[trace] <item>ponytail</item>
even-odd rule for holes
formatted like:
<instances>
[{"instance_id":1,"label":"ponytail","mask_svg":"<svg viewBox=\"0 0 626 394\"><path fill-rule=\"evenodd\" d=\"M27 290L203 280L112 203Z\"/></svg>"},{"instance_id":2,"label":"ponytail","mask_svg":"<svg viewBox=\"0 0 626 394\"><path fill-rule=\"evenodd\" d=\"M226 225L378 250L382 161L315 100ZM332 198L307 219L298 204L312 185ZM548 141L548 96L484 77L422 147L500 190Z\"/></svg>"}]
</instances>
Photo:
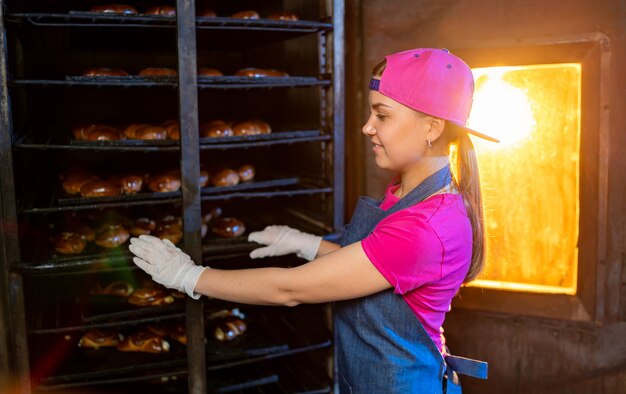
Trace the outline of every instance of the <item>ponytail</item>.
<instances>
[{"instance_id":1,"label":"ponytail","mask_svg":"<svg viewBox=\"0 0 626 394\"><path fill-rule=\"evenodd\" d=\"M462 196L471 225L472 231L472 253L470 266L467 274L464 280L464 283L472 282L481 272L484 266L485 254L485 237L482 198L481 194L477 159L473 144L467 132L454 124L447 122L446 127L450 140L450 157L453 180L455 186Z\"/></svg>"},{"instance_id":2,"label":"ponytail","mask_svg":"<svg viewBox=\"0 0 626 394\"><path fill-rule=\"evenodd\" d=\"M441 140L448 140L450 151L450 159L454 185L462 196L471 225L472 231L472 255L469 269L463 283L471 282L480 274L484 266L486 245L485 247L485 239L482 198L480 188L478 165L477 159L473 144L466 131L450 122L446 122L445 137ZM381 77L386 67L386 59L384 59L373 68L372 75L376 77Z\"/></svg>"}]
</instances>

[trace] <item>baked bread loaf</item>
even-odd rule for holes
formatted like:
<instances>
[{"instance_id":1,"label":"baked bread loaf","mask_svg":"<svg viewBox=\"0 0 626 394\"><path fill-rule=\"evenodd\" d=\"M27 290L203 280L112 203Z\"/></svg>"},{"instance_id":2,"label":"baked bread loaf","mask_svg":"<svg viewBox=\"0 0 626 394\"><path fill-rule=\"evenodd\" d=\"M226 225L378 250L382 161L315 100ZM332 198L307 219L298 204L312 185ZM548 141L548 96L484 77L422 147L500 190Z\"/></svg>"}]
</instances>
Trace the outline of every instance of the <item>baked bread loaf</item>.
<instances>
[{"instance_id":1,"label":"baked bread loaf","mask_svg":"<svg viewBox=\"0 0 626 394\"><path fill-rule=\"evenodd\" d=\"M250 77L254 78L269 77L287 77L290 75L285 72L280 71L273 69L244 68L238 71L233 75L237 76Z\"/></svg>"},{"instance_id":2,"label":"baked bread loaf","mask_svg":"<svg viewBox=\"0 0 626 394\"><path fill-rule=\"evenodd\" d=\"M181 180L180 173L176 171L169 172L151 177L148 181L148 187L150 191L157 192L171 192L178 191L181 186Z\"/></svg>"},{"instance_id":3,"label":"baked bread loaf","mask_svg":"<svg viewBox=\"0 0 626 394\"><path fill-rule=\"evenodd\" d=\"M96 5L91 8L91 12L111 13L118 14L126 14L128 15L137 14L137 10L133 7L129 5L119 4L106 4L104 5Z\"/></svg>"},{"instance_id":4,"label":"baked bread loaf","mask_svg":"<svg viewBox=\"0 0 626 394\"><path fill-rule=\"evenodd\" d=\"M261 129L257 123L249 121L244 121L246 122L241 122L234 125L233 130L235 136L244 136L257 135L261 134Z\"/></svg>"},{"instance_id":5,"label":"baked bread loaf","mask_svg":"<svg viewBox=\"0 0 626 394\"><path fill-rule=\"evenodd\" d=\"M83 76L92 77L112 76L116 76L120 77L129 75L125 70L119 69L99 67L100 68L91 68L84 71Z\"/></svg>"},{"instance_id":6,"label":"baked bread loaf","mask_svg":"<svg viewBox=\"0 0 626 394\"><path fill-rule=\"evenodd\" d=\"M203 137L215 138L218 137L227 137L235 135L232 128L229 124L222 120L214 120L207 122L203 123L200 128L200 136Z\"/></svg>"},{"instance_id":7,"label":"baked bread loaf","mask_svg":"<svg viewBox=\"0 0 626 394\"><path fill-rule=\"evenodd\" d=\"M181 240L183 236L182 227L182 221L179 217L176 221L162 221L157 225L157 229L154 231L152 235L161 239L167 239L174 244L178 244Z\"/></svg>"},{"instance_id":8,"label":"baked bread loaf","mask_svg":"<svg viewBox=\"0 0 626 394\"><path fill-rule=\"evenodd\" d=\"M81 196L86 197L107 197L118 196L122 194L122 186L120 182L113 180L91 180L84 183L80 188L80 192Z\"/></svg>"},{"instance_id":9,"label":"baked bread loaf","mask_svg":"<svg viewBox=\"0 0 626 394\"><path fill-rule=\"evenodd\" d=\"M167 6L155 6L148 8L148 10L144 13L147 15L155 15L170 16L174 16L176 15L176 11L175 7Z\"/></svg>"},{"instance_id":10,"label":"baked bread loaf","mask_svg":"<svg viewBox=\"0 0 626 394\"><path fill-rule=\"evenodd\" d=\"M148 218L142 217L143 218L138 218L130 229L130 234L136 237L143 235L148 235L156 229L156 222Z\"/></svg>"},{"instance_id":11,"label":"baked bread loaf","mask_svg":"<svg viewBox=\"0 0 626 394\"><path fill-rule=\"evenodd\" d=\"M177 76L177 72L175 69L167 68L159 68L153 67L155 68L146 68L142 70L138 73L139 76L148 77L154 77L173 76Z\"/></svg>"},{"instance_id":12,"label":"baked bread loaf","mask_svg":"<svg viewBox=\"0 0 626 394\"><path fill-rule=\"evenodd\" d=\"M82 252L86 246L87 242L85 238L78 233L70 232L61 232L61 233L53 237L52 241L55 251L62 254L78 254Z\"/></svg>"},{"instance_id":13,"label":"baked bread loaf","mask_svg":"<svg viewBox=\"0 0 626 394\"><path fill-rule=\"evenodd\" d=\"M115 130L100 129L96 129L89 132L84 140L91 141L109 141L122 140L123 138L122 134L119 131Z\"/></svg>"},{"instance_id":14,"label":"baked bread loaf","mask_svg":"<svg viewBox=\"0 0 626 394\"><path fill-rule=\"evenodd\" d=\"M213 10L209 9L204 9L200 11L199 11L197 15L199 17L217 17L217 15Z\"/></svg>"},{"instance_id":15,"label":"baked bread loaf","mask_svg":"<svg viewBox=\"0 0 626 394\"><path fill-rule=\"evenodd\" d=\"M183 323L176 323L171 327L170 332L170 337L180 343L184 345L187 345L186 327Z\"/></svg>"},{"instance_id":16,"label":"baked bread loaf","mask_svg":"<svg viewBox=\"0 0 626 394\"><path fill-rule=\"evenodd\" d=\"M284 20L295 21L299 20L299 18L296 14L288 12L276 12L278 13L273 13L268 16L267 19L276 20Z\"/></svg>"},{"instance_id":17,"label":"baked bread loaf","mask_svg":"<svg viewBox=\"0 0 626 394\"><path fill-rule=\"evenodd\" d=\"M122 194L135 194L140 192L142 188L143 184L143 177L138 175L118 175L111 178L110 177L110 181L118 182L122 189Z\"/></svg>"},{"instance_id":18,"label":"baked bread loaf","mask_svg":"<svg viewBox=\"0 0 626 394\"><path fill-rule=\"evenodd\" d=\"M126 127L123 132L124 136L129 139L136 139L135 135L137 130L150 125L146 124L141 124L137 123L135 124L131 124Z\"/></svg>"},{"instance_id":19,"label":"baked bread loaf","mask_svg":"<svg viewBox=\"0 0 626 394\"><path fill-rule=\"evenodd\" d=\"M245 226L242 222L235 218L228 217L218 219L213 222L211 230L216 235L223 238L231 238L240 236L245 233Z\"/></svg>"},{"instance_id":20,"label":"baked bread loaf","mask_svg":"<svg viewBox=\"0 0 626 394\"><path fill-rule=\"evenodd\" d=\"M167 138L167 131L164 127L160 126L154 126L150 125L146 126L140 128L135 131L135 139L144 140L163 140Z\"/></svg>"},{"instance_id":21,"label":"baked bread loaf","mask_svg":"<svg viewBox=\"0 0 626 394\"><path fill-rule=\"evenodd\" d=\"M174 140L180 140L180 127L178 122L176 121L167 121L161 126L165 127L167 134L167 139Z\"/></svg>"},{"instance_id":22,"label":"baked bread loaf","mask_svg":"<svg viewBox=\"0 0 626 394\"><path fill-rule=\"evenodd\" d=\"M89 124L85 125L81 125L73 128L72 131L73 135L76 140L116 140L123 139L123 136L119 129L108 125L100 124Z\"/></svg>"},{"instance_id":23,"label":"baked bread loaf","mask_svg":"<svg viewBox=\"0 0 626 394\"><path fill-rule=\"evenodd\" d=\"M170 351L170 344L164 339L147 331L143 331L131 335L120 342L117 346L117 350L127 352L165 353Z\"/></svg>"},{"instance_id":24,"label":"baked bread loaf","mask_svg":"<svg viewBox=\"0 0 626 394\"><path fill-rule=\"evenodd\" d=\"M255 167L251 165L243 165L237 169L237 173L239 177L241 182L249 182L253 180L255 176Z\"/></svg>"},{"instance_id":25,"label":"baked bread loaf","mask_svg":"<svg viewBox=\"0 0 626 394\"><path fill-rule=\"evenodd\" d=\"M81 187L89 182L100 180L97 176L87 172L81 173L76 172L66 177L62 184L64 191L68 194L77 194L81 193Z\"/></svg>"},{"instance_id":26,"label":"baked bread loaf","mask_svg":"<svg viewBox=\"0 0 626 394\"><path fill-rule=\"evenodd\" d=\"M253 10L247 10L245 11L237 12L231 16L232 18L243 19L260 19L259 13Z\"/></svg>"},{"instance_id":27,"label":"baked bread loaf","mask_svg":"<svg viewBox=\"0 0 626 394\"><path fill-rule=\"evenodd\" d=\"M133 286L129 283L124 281L116 281L104 286L97 284L92 290L91 288L90 294L95 295L110 295L122 297L128 297L134 290Z\"/></svg>"},{"instance_id":28,"label":"baked bread loaf","mask_svg":"<svg viewBox=\"0 0 626 394\"><path fill-rule=\"evenodd\" d=\"M203 67L198 70L198 76L223 76L223 73L217 69L213 68L207 68Z\"/></svg>"},{"instance_id":29,"label":"baked bread loaf","mask_svg":"<svg viewBox=\"0 0 626 394\"><path fill-rule=\"evenodd\" d=\"M98 349L104 347L115 347L119 345L123 338L120 334L109 331L94 329L95 330L90 330L84 333L82 337L79 339L78 346L83 348L87 348Z\"/></svg>"},{"instance_id":30,"label":"baked bread loaf","mask_svg":"<svg viewBox=\"0 0 626 394\"><path fill-rule=\"evenodd\" d=\"M133 305L144 307L153 306L159 306L174 303L174 298L168 292L161 288L153 287L144 287L137 289L132 293L128 299L128 302Z\"/></svg>"},{"instance_id":31,"label":"baked bread loaf","mask_svg":"<svg viewBox=\"0 0 626 394\"><path fill-rule=\"evenodd\" d=\"M234 170L230 169L224 169L218 171L211 176L211 182L214 186L218 187L231 186L237 185L240 181L239 176Z\"/></svg>"},{"instance_id":32,"label":"baked bread loaf","mask_svg":"<svg viewBox=\"0 0 626 394\"><path fill-rule=\"evenodd\" d=\"M106 224L101 226L96 230L96 234L95 243L101 247L110 248L115 248L125 243L130 237L129 233L122 225L116 224Z\"/></svg>"},{"instance_id":33,"label":"baked bread loaf","mask_svg":"<svg viewBox=\"0 0 626 394\"><path fill-rule=\"evenodd\" d=\"M223 341L230 341L236 338L241 335L247 330L247 326L245 322L241 319L237 317L232 316L223 319L216 322L214 332L214 336L216 340Z\"/></svg>"}]
</instances>

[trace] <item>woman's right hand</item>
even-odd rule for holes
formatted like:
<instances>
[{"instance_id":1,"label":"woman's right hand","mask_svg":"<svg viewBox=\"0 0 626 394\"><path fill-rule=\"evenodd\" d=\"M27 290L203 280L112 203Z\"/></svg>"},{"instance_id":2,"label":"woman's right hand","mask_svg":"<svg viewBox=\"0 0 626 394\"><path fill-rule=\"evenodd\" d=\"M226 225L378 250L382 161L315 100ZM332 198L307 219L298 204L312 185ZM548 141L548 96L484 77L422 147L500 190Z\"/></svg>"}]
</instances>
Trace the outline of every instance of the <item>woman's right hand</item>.
<instances>
[{"instance_id":1,"label":"woman's right hand","mask_svg":"<svg viewBox=\"0 0 626 394\"><path fill-rule=\"evenodd\" d=\"M268 245L254 250L250 253L250 258L257 258L275 256L280 256L295 253L300 257L310 261L315 259L322 240L322 237L302 232L284 225L275 225L271 226L267 226L264 230L250 233L248 239L250 241Z\"/></svg>"}]
</instances>

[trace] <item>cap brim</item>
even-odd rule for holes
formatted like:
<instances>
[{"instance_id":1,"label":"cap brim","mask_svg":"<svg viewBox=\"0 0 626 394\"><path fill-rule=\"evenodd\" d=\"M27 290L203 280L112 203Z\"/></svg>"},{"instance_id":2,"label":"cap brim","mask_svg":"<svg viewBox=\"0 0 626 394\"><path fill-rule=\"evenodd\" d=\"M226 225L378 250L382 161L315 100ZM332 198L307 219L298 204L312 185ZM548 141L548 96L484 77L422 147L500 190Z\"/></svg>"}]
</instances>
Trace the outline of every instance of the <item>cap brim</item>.
<instances>
[{"instance_id":1,"label":"cap brim","mask_svg":"<svg viewBox=\"0 0 626 394\"><path fill-rule=\"evenodd\" d=\"M469 133L480 138L490 141L498 143L500 142L500 140L472 129L462 126L461 127Z\"/></svg>"}]
</instances>

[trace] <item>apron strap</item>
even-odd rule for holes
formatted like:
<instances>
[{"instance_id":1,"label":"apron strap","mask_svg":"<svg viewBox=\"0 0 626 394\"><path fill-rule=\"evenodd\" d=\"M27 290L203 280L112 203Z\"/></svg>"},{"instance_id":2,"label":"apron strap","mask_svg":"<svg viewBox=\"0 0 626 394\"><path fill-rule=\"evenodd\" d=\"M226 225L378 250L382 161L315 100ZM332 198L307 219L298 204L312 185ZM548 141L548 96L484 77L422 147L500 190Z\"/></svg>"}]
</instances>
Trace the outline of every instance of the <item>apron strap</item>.
<instances>
[{"instance_id":1,"label":"apron strap","mask_svg":"<svg viewBox=\"0 0 626 394\"><path fill-rule=\"evenodd\" d=\"M481 379L487 379L488 373L488 363L486 362L448 354L445 356L445 360L447 367L448 378L450 379L451 375L456 377L455 372L459 374L470 376Z\"/></svg>"},{"instance_id":2,"label":"apron strap","mask_svg":"<svg viewBox=\"0 0 626 394\"><path fill-rule=\"evenodd\" d=\"M428 197L449 184L452 180L450 165L448 164L429 176L411 191L392 206L386 213L388 215L414 205L417 203L422 201Z\"/></svg>"}]
</instances>

